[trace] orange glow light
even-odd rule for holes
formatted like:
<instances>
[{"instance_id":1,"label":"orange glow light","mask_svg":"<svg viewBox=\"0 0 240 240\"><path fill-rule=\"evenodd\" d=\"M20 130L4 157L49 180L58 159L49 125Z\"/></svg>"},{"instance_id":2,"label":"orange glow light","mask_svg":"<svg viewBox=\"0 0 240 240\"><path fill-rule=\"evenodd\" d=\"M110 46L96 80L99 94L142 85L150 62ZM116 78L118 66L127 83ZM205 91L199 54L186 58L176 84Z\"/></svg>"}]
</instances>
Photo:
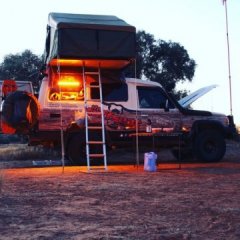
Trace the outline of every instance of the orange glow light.
<instances>
[{"instance_id":1,"label":"orange glow light","mask_svg":"<svg viewBox=\"0 0 240 240\"><path fill-rule=\"evenodd\" d=\"M58 86L63 87L80 87L81 85L81 84L78 78L74 76L68 75L63 75L65 76L60 76L60 80L58 82Z\"/></svg>"},{"instance_id":2,"label":"orange glow light","mask_svg":"<svg viewBox=\"0 0 240 240\"><path fill-rule=\"evenodd\" d=\"M83 65L83 61L82 60L70 59L52 59L50 63L50 64L54 66L55 64L55 66L59 65L64 66L81 66Z\"/></svg>"},{"instance_id":3,"label":"orange glow light","mask_svg":"<svg viewBox=\"0 0 240 240\"><path fill-rule=\"evenodd\" d=\"M52 66L71 66L75 67L82 66L95 68L99 66L100 64L101 68L120 69L130 64L130 61L128 60L112 60L94 59L56 59L52 59L49 64Z\"/></svg>"},{"instance_id":4,"label":"orange glow light","mask_svg":"<svg viewBox=\"0 0 240 240\"><path fill-rule=\"evenodd\" d=\"M80 83L78 82L73 82L63 81L59 81L58 84L58 86L66 86L75 87L79 87L80 85Z\"/></svg>"}]
</instances>

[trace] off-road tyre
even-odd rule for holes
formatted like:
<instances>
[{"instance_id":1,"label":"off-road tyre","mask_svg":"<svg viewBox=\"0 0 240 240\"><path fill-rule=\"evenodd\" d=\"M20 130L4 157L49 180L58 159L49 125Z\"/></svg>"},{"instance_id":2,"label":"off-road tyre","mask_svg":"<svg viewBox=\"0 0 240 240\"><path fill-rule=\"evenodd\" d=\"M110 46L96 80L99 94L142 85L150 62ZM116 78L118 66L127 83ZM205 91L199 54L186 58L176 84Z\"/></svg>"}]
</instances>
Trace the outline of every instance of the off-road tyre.
<instances>
[{"instance_id":1,"label":"off-road tyre","mask_svg":"<svg viewBox=\"0 0 240 240\"><path fill-rule=\"evenodd\" d=\"M16 133L26 133L30 130L33 129L37 122L39 118L40 111L40 107L38 101L36 97L30 93L22 91L16 91L8 95L3 104L2 111L2 116L3 120L13 128L16 129ZM26 103L21 105L18 103L21 102L21 101ZM24 117L18 118L17 115L24 116L26 117Z\"/></svg>"},{"instance_id":2,"label":"off-road tyre","mask_svg":"<svg viewBox=\"0 0 240 240\"><path fill-rule=\"evenodd\" d=\"M217 162L221 160L224 156L226 151L226 145L224 137L219 131L215 130L204 130L197 135L195 139L194 146L194 154L198 160L205 162Z\"/></svg>"}]
</instances>

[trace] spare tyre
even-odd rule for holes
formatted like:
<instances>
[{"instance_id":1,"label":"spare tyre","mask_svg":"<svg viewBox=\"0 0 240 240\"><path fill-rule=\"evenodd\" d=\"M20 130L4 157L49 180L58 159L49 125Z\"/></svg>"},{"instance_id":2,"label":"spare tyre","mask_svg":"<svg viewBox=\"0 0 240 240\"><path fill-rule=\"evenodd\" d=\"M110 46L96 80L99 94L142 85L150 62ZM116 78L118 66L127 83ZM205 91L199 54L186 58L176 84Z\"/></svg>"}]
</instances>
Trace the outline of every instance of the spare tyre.
<instances>
[{"instance_id":1,"label":"spare tyre","mask_svg":"<svg viewBox=\"0 0 240 240\"><path fill-rule=\"evenodd\" d=\"M32 129L36 124L38 120L40 110L37 98L33 95L30 93L23 91L17 91L12 93L7 96L3 103L2 110L2 115L3 121L4 121L10 126L15 129L16 129L16 133L25 133Z\"/></svg>"}]
</instances>

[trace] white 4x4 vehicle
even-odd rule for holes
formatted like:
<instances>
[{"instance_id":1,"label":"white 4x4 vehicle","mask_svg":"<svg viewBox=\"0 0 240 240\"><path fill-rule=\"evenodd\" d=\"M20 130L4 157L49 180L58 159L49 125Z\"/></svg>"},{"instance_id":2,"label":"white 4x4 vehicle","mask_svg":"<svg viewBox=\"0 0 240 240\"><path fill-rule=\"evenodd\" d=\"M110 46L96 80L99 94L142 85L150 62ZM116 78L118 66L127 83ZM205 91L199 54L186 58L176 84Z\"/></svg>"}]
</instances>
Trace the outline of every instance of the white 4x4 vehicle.
<instances>
[{"instance_id":1,"label":"white 4x4 vehicle","mask_svg":"<svg viewBox=\"0 0 240 240\"><path fill-rule=\"evenodd\" d=\"M173 152L177 158L180 149L183 157L194 156L200 160L207 161L219 161L224 156L226 149L225 139L233 137L236 131L231 117L220 114L203 111L187 109L180 104L182 102L187 103L183 99L180 103L175 100L163 89L161 85L155 82L129 78L124 79L126 80L115 82L107 82L102 84L106 139L108 147L115 146L133 146L132 144L135 140L136 134L138 135L139 145L143 145L152 144L152 139L154 136L155 148L164 146L175 148ZM41 108L37 131L35 133L33 141L51 142L55 144L59 143L59 125L62 112L62 121L64 124L66 152L70 159L76 162L80 161L81 157L84 158L81 153L85 148L84 103L83 99L75 97L73 93L63 92L57 98L49 87L47 77L43 81L39 96L39 103ZM100 112L100 108L99 103L95 100L99 99L99 94L94 87L94 81L88 83L87 90L90 97L88 111L91 112ZM91 124L97 124L102 120L94 113L90 119Z\"/></svg>"},{"instance_id":2,"label":"white 4x4 vehicle","mask_svg":"<svg viewBox=\"0 0 240 240\"><path fill-rule=\"evenodd\" d=\"M226 150L226 146L225 139L234 137L236 130L231 117L220 114L203 111L189 109L182 106L187 101L181 100L180 103L175 100L163 89L161 85L155 82L129 78L116 82L107 81L102 84L106 142L109 147L133 146L137 134L140 147L152 144L152 138L154 137L155 148L162 147L171 147L176 157L179 158L179 152L183 158L193 156L202 161L218 161L222 159ZM68 158L75 163L79 163L86 158L84 154L86 141L85 136L85 109L82 88L73 89L64 91L60 93L56 91L56 86L49 86L49 80L46 76L42 81L39 95L38 104L40 108L37 121L30 129L27 124L24 130L29 136L29 144L34 145L40 145L59 146L61 143L60 129L63 128L65 145L65 151ZM99 115L94 114L100 111L99 94L94 87L95 81L88 81L86 88L89 97L88 104L89 118L89 124L98 125L101 120ZM70 72L75 79L81 79L81 74ZM91 134L98 136L97 130L93 130ZM23 131L23 125L20 130Z\"/></svg>"},{"instance_id":3,"label":"white 4x4 vehicle","mask_svg":"<svg viewBox=\"0 0 240 240\"><path fill-rule=\"evenodd\" d=\"M135 56L135 28L114 16L87 15L50 13L48 22L45 55L46 74L42 81L38 100L31 95L15 92L6 99L3 106L3 117L6 125L18 132L28 135L30 144L39 144L53 146L64 145L65 154L70 161L77 163L85 159L85 155L89 156L88 151L89 143L93 144L93 152L92 156L99 157L97 143L102 142L110 147L125 146L132 146L136 140L141 147L154 142L155 148L164 146L173 148L173 152L176 158L193 156L204 161L219 161L224 156L226 149L225 139L234 137L236 131L232 116L227 116L206 111L196 111L187 107L196 96L188 97L178 102L165 91L159 83L123 77L122 73L125 67L130 64ZM87 141L89 135L92 141ZM204 89L198 93L207 91Z\"/></svg>"}]
</instances>

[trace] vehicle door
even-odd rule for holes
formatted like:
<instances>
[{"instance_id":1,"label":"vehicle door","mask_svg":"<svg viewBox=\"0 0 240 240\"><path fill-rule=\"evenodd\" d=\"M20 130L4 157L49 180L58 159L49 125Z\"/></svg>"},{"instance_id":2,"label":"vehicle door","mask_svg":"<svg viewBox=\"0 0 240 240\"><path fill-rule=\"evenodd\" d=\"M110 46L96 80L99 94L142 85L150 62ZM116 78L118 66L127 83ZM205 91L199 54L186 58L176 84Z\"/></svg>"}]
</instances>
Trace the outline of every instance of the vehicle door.
<instances>
[{"instance_id":1,"label":"vehicle door","mask_svg":"<svg viewBox=\"0 0 240 240\"><path fill-rule=\"evenodd\" d=\"M167 95L160 87L156 86L151 87L145 86L137 86L138 102L138 108L139 118L141 119L141 123L138 130L143 131L156 133L167 134L165 135L173 134L180 131L181 127L181 114L172 101Z\"/></svg>"}]
</instances>

